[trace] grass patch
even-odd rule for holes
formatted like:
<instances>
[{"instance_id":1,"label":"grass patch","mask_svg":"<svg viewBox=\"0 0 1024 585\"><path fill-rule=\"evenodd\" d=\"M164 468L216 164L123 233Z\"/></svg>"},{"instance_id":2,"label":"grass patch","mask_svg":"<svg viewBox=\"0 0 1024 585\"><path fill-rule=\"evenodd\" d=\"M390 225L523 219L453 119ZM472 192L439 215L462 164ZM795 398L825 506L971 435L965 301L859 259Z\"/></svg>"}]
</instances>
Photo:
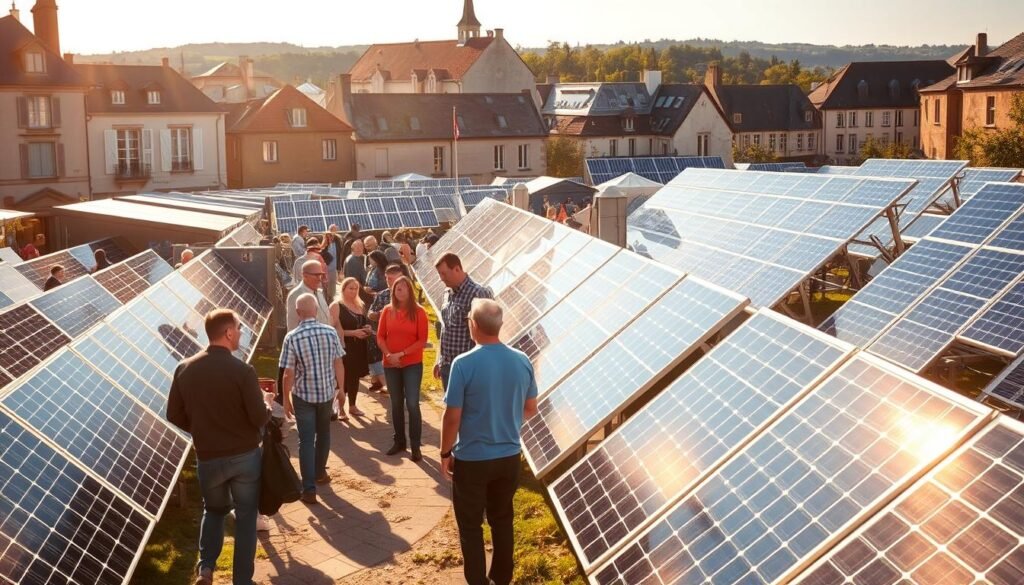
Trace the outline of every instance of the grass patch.
<instances>
[{"instance_id":1,"label":"grass patch","mask_svg":"<svg viewBox=\"0 0 1024 585\"><path fill-rule=\"evenodd\" d=\"M582 584L586 582L580 571L575 557L545 495L544 486L534 477L525 460L522 464L520 487L516 494L514 506L515 512L514 523L515 543L513 584ZM490 539L489 530L485 530L485 538Z\"/></svg>"}]
</instances>

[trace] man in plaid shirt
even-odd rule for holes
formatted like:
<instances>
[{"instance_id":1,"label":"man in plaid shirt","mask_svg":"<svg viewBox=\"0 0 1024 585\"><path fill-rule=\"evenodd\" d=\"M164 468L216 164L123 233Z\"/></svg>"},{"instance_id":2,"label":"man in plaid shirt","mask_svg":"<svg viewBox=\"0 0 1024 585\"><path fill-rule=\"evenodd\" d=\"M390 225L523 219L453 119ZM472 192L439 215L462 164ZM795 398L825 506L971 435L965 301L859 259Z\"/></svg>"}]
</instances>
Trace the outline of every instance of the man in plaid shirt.
<instances>
[{"instance_id":1,"label":"man in plaid shirt","mask_svg":"<svg viewBox=\"0 0 1024 585\"><path fill-rule=\"evenodd\" d=\"M461 260L456 254L449 252L442 255L435 264L439 277L447 287L441 309L440 321L442 325L440 337L440 358L434 368L434 377L440 379L443 387L447 388L452 363L455 358L473 348L475 344L469 333L468 318L472 301L478 298L493 299L492 290L475 282L464 272Z\"/></svg>"},{"instance_id":2,"label":"man in plaid shirt","mask_svg":"<svg viewBox=\"0 0 1024 585\"><path fill-rule=\"evenodd\" d=\"M285 336L279 366L285 369L283 380L284 408L287 415L295 417L299 436L299 457L303 488L302 501L308 504L317 504L316 485L329 483L326 465L330 450L330 422L333 402L339 388L344 388L343 350L336 329L317 321L317 299L306 292L297 299L296 309L300 319L299 325Z\"/></svg>"}]
</instances>

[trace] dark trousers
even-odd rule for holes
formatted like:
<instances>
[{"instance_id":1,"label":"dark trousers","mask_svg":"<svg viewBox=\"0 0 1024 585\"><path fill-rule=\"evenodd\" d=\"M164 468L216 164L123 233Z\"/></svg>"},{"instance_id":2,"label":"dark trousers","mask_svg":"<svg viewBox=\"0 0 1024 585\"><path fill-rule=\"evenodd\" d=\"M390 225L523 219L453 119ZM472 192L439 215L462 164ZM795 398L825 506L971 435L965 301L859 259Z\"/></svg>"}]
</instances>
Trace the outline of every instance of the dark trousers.
<instances>
[{"instance_id":1,"label":"dark trousers","mask_svg":"<svg viewBox=\"0 0 1024 585\"><path fill-rule=\"evenodd\" d=\"M355 367L345 367L344 380L344 393L347 397L348 401L350 407L355 407L360 384L360 378Z\"/></svg>"},{"instance_id":2,"label":"dark trousers","mask_svg":"<svg viewBox=\"0 0 1024 585\"><path fill-rule=\"evenodd\" d=\"M488 578L497 585L507 585L511 582L513 570L513 498L518 486L520 469L520 455L497 459L480 461L455 461L453 476L453 501L455 516L459 531L461 548L464 559L464 574L469 585L488 585ZM491 569L487 573L482 526L485 511L492 535L493 552Z\"/></svg>"}]
</instances>

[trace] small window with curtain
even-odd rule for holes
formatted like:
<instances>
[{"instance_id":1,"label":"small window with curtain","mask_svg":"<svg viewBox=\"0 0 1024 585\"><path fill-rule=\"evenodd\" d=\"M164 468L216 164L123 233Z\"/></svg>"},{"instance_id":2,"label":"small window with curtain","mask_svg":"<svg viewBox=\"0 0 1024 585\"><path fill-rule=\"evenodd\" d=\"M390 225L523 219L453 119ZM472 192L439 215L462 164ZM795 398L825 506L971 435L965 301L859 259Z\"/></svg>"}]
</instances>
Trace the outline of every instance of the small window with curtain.
<instances>
[{"instance_id":1,"label":"small window with curtain","mask_svg":"<svg viewBox=\"0 0 1024 585\"><path fill-rule=\"evenodd\" d=\"M192 129L188 127L170 127L171 139L171 147L172 171L177 172L185 172L193 170L192 155Z\"/></svg>"},{"instance_id":2,"label":"small window with curtain","mask_svg":"<svg viewBox=\"0 0 1024 585\"><path fill-rule=\"evenodd\" d=\"M41 129L52 127L51 106L51 101L49 96L30 96L26 98L28 128L35 129Z\"/></svg>"},{"instance_id":3,"label":"small window with curtain","mask_svg":"<svg viewBox=\"0 0 1024 585\"><path fill-rule=\"evenodd\" d=\"M518 146L518 170L525 170L529 168L529 144L523 144Z\"/></svg>"},{"instance_id":4,"label":"small window with curtain","mask_svg":"<svg viewBox=\"0 0 1024 585\"><path fill-rule=\"evenodd\" d=\"M337 139L322 139L322 159L325 161L333 161L337 160Z\"/></svg>"},{"instance_id":5,"label":"small window with curtain","mask_svg":"<svg viewBox=\"0 0 1024 585\"><path fill-rule=\"evenodd\" d=\"M55 144L51 142L38 142L27 144L27 163L25 167L27 170L27 178L35 179L42 178L51 178L57 176L56 152Z\"/></svg>"},{"instance_id":6,"label":"small window with curtain","mask_svg":"<svg viewBox=\"0 0 1024 585\"><path fill-rule=\"evenodd\" d=\"M307 124L307 111L303 108L292 108L290 111L290 116L291 126L297 128L304 128Z\"/></svg>"},{"instance_id":7,"label":"small window with curtain","mask_svg":"<svg viewBox=\"0 0 1024 585\"><path fill-rule=\"evenodd\" d=\"M160 91L156 90L148 90L147 93L147 103L150 105L157 105L161 104L161 96Z\"/></svg>"},{"instance_id":8,"label":"small window with curtain","mask_svg":"<svg viewBox=\"0 0 1024 585\"><path fill-rule=\"evenodd\" d=\"M263 161L266 163L278 163L278 145L277 141L264 141L262 144Z\"/></svg>"},{"instance_id":9,"label":"small window with curtain","mask_svg":"<svg viewBox=\"0 0 1024 585\"><path fill-rule=\"evenodd\" d=\"M494 148L494 170L500 171L505 169L505 150L503 145L495 145Z\"/></svg>"},{"instance_id":10,"label":"small window with curtain","mask_svg":"<svg viewBox=\"0 0 1024 585\"><path fill-rule=\"evenodd\" d=\"M443 174L445 171L445 148L442 146L435 146L433 149L433 170L434 174Z\"/></svg>"},{"instance_id":11,"label":"small window with curtain","mask_svg":"<svg viewBox=\"0 0 1024 585\"><path fill-rule=\"evenodd\" d=\"M41 74L46 72L45 59L44 53L40 51L29 51L25 53L25 71L28 73Z\"/></svg>"},{"instance_id":12,"label":"small window with curtain","mask_svg":"<svg viewBox=\"0 0 1024 585\"><path fill-rule=\"evenodd\" d=\"M125 105L125 92L122 90L111 90L111 103L114 105Z\"/></svg>"}]
</instances>

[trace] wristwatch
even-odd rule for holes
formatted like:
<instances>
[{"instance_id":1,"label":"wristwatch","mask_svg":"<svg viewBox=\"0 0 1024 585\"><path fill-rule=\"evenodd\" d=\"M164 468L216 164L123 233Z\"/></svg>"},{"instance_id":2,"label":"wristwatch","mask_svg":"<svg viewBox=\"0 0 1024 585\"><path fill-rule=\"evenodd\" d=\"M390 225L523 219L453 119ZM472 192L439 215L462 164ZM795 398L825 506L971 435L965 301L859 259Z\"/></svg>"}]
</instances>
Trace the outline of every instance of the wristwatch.
<instances>
[{"instance_id":1,"label":"wristwatch","mask_svg":"<svg viewBox=\"0 0 1024 585\"><path fill-rule=\"evenodd\" d=\"M451 457L452 456L452 452L450 449L449 451L443 452L439 455L441 459L446 459Z\"/></svg>"}]
</instances>

